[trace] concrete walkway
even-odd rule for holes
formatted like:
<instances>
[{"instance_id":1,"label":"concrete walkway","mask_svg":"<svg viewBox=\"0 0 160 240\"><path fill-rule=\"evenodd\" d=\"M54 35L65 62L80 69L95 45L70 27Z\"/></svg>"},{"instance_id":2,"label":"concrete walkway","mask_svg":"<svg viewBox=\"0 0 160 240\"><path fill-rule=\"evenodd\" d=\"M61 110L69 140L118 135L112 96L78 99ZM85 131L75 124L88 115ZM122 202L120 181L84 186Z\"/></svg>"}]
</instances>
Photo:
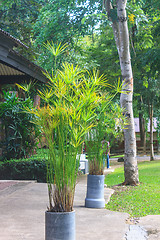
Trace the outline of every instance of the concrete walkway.
<instances>
[{"instance_id":1,"label":"concrete walkway","mask_svg":"<svg viewBox=\"0 0 160 240\"><path fill-rule=\"evenodd\" d=\"M150 156L148 155L137 155L137 160L138 162L145 161L150 161ZM154 155L154 160L160 160L160 155ZM114 157L109 160L113 161L117 161L118 159L119 158L114 158Z\"/></svg>"},{"instance_id":2,"label":"concrete walkway","mask_svg":"<svg viewBox=\"0 0 160 240\"><path fill-rule=\"evenodd\" d=\"M19 181L15 182L10 181L10 184L0 191L0 240L44 240L44 214L47 208L48 202L47 185L43 183L39 183L28 181ZM74 206L76 213L76 240L123 240L128 239L142 240L143 238L134 237L132 233L132 238L127 237L127 233L133 223L128 220L128 214L124 213L114 212L104 209L91 209L83 207L86 194L86 176L82 176L78 178L78 183L76 187ZM145 217L137 221L137 225L142 226L148 228L152 236L158 238L148 238L149 240L160 239L158 224L158 221L160 224L160 216L151 216L151 218ZM113 191L110 189L105 187L105 200L108 201ZM4 183L2 180L0 183Z\"/></svg>"}]
</instances>

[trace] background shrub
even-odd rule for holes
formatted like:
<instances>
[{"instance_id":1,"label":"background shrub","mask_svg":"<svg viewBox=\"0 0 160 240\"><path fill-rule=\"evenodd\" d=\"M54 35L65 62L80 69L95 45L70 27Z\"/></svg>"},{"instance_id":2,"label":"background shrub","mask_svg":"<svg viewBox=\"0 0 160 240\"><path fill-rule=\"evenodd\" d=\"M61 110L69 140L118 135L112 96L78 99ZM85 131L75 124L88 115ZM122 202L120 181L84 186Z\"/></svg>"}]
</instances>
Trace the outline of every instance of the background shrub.
<instances>
[{"instance_id":1,"label":"background shrub","mask_svg":"<svg viewBox=\"0 0 160 240\"><path fill-rule=\"evenodd\" d=\"M46 160L42 159L35 159L31 158L33 159L22 159L16 160L18 159L9 160L2 162L0 162L0 179L7 180L36 180L39 182L46 182Z\"/></svg>"},{"instance_id":2,"label":"background shrub","mask_svg":"<svg viewBox=\"0 0 160 240\"><path fill-rule=\"evenodd\" d=\"M2 122L2 126L4 130L4 137L3 141L0 142L0 146L3 150L3 159L8 159L15 158L17 159L22 158L26 158L33 153L38 143L38 137L40 133L39 129L38 128L34 123L33 125L34 118L35 117L23 110L27 107L32 108L33 104L32 99L28 98L24 100L17 98L15 93L3 92L4 96L4 101L0 103L0 117Z\"/></svg>"}]
</instances>

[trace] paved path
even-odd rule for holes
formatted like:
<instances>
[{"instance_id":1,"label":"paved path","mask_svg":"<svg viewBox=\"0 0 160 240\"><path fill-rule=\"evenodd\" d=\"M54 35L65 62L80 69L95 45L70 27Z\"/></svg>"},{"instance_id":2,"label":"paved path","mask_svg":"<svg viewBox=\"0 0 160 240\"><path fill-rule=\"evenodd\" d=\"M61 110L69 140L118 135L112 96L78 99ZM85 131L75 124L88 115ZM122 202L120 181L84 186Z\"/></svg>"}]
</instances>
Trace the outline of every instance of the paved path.
<instances>
[{"instance_id":1,"label":"paved path","mask_svg":"<svg viewBox=\"0 0 160 240\"><path fill-rule=\"evenodd\" d=\"M145 161L150 161L150 156L148 155L137 155L137 160L138 162ZM160 155L155 155L154 158L154 160L160 160ZM119 159L117 158L113 158L115 157L109 159L112 161L116 161Z\"/></svg>"},{"instance_id":2,"label":"paved path","mask_svg":"<svg viewBox=\"0 0 160 240\"><path fill-rule=\"evenodd\" d=\"M47 188L46 184L41 183L29 182L21 181L4 189L0 191L0 240L44 240L44 213L47 208L48 203ZM105 209L89 209L84 207L84 201L86 193L86 178L87 177L83 176L78 179L78 183L76 187L74 206L76 213L76 240L91 240L117 240L124 239L124 235L128 228L128 226L125 221L129 214L124 213L112 212ZM113 190L105 188L105 198L107 202Z\"/></svg>"},{"instance_id":3,"label":"paved path","mask_svg":"<svg viewBox=\"0 0 160 240\"><path fill-rule=\"evenodd\" d=\"M47 188L47 184L27 181L12 182L11 180L9 186L0 191L0 240L44 240L44 214L48 204ZM141 235L134 235L136 229L131 227L132 222L126 221L129 217L127 213L114 212L104 209L90 209L84 207L84 201L86 194L86 176L82 176L78 178L78 183L76 187L74 206L76 213L76 240L126 240L142 240L142 238L137 238ZM137 226L144 227L150 234L148 240L160 240L160 216L147 216L137 221ZM109 189L105 187L105 200L108 201L111 195L113 190ZM129 229L135 230L133 234L128 233ZM1 185L5 182L0 181ZM131 238L127 237L128 234Z\"/></svg>"}]
</instances>

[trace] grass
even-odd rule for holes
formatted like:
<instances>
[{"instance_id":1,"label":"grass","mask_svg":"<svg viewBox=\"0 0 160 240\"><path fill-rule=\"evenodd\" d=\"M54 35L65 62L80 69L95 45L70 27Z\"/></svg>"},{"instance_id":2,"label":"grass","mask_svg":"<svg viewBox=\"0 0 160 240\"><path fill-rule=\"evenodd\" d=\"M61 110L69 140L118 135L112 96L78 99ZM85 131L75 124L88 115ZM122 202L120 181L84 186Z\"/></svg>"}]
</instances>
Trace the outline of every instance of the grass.
<instances>
[{"instance_id":1,"label":"grass","mask_svg":"<svg viewBox=\"0 0 160 240\"><path fill-rule=\"evenodd\" d=\"M124 157L124 154L120 154L122 155L111 155L110 158L120 158Z\"/></svg>"},{"instance_id":2,"label":"grass","mask_svg":"<svg viewBox=\"0 0 160 240\"><path fill-rule=\"evenodd\" d=\"M115 191L111 198L110 202L106 206L106 208L113 211L119 211L129 213L131 217L139 217L149 215L160 215L160 161L155 161L151 162L142 162L138 164L139 172L140 186L113 186L124 182L124 172L123 167L118 168L112 173L106 176L105 183L111 188L115 189Z\"/></svg>"}]
</instances>

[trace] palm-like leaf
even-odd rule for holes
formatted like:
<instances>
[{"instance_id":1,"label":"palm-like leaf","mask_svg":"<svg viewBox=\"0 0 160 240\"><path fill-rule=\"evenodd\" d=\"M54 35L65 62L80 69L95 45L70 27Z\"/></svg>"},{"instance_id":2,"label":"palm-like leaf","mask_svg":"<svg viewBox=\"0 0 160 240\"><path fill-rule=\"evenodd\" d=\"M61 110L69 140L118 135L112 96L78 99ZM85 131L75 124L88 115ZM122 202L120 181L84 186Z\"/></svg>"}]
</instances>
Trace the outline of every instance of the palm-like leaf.
<instances>
[{"instance_id":1,"label":"palm-like leaf","mask_svg":"<svg viewBox=\"0 0 160 240\"><path fill-rule=\"evenodd\" d=\"M62 46L60 42L57 47L56 45L55 47L55 45L52 40L51 44L48 40L47 43L45 43L43 44L45 48L49 50L53 55L53 56L57 57L58 56L64 52L68 46L68 44L66 43L63 45Z\"/></svg>"}]
</instances>

